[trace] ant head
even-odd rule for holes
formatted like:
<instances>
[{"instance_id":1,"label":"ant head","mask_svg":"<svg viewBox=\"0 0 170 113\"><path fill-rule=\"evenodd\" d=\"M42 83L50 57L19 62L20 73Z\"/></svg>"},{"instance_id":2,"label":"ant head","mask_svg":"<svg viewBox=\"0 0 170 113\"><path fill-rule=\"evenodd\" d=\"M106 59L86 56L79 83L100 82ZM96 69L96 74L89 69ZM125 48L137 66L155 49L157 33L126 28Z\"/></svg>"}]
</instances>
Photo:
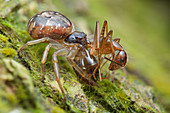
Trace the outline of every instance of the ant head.
<instances>
[{"instance_id":1,"label":"ant head","mask_svg":"<svg viewBox=\"0 0 170 113\"><path fill-rule=\"evenodd\" d=\"M109 60L110 62L111 60L111 63L109 67L109 70L113 70L111 71L115 70L120 69L120 68L125 66L127 61L127 55L125 51L119 51L115 58L114 59L113 57L114 61L109 59L105 57L105 59Z\"/></svg>"},{"instance_id":2,"label":"ant head","mask_svg":"<svg viewBox=\"0 0 170 113\"><path fill-rule=\"evenodd\" d=\"M86 36L87 35L83 32L74 31L74 32L67 36L65 40L66 42L71 43L78 43L82 45L86 45L87 43Z\"/></svg>"}]
</instances>

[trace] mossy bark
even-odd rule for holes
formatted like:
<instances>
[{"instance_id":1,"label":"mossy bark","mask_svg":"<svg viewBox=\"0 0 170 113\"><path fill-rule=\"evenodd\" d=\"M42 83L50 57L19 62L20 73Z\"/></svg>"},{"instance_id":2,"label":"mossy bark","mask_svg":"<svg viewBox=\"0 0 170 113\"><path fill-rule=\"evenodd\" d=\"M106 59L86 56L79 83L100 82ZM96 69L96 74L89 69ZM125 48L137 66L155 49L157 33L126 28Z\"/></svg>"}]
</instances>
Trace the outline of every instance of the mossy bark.
<instances>
[{"instance_id":1,"label":"mossy bark","mask_svg":"<svg viewBox=\"0 0 170 113\"><path fill-rule=\"evenodd\" d=\"M29 40L32 40L26 31L26 26L28 19L32 15L38 10L36 9L29 9L28 2L23 3L16 0L16 2L7 1L8 3L1 1L1 5L0 10L4 7L0 14L0 71L0 108L4 113L18 110L22 112L42 112L85 112L126 112L161 112L160 108L155 102L154 98L154 94L151 87L147 86L135 79L130 81L127 78L121 71L118 71L114 81L114 83L107 79L102 81L98 81L99 87L91 86L79 83L79 81L77 81L77 77L72 68L68 63L65 58L58 57L59 61L61 80L63 86L65 90L67 100L66 104L63 100L63 97L56 81L54 75L52 67L51 56L54 50L50 50L48 58L46 64L46 79L43 83L42 80L41 63L40 63L43 52L46 44L39 44L32 46L30 46L18 53L16 51L25 43ZM36 7L36 3L31 1L30 4L34 4ZM6 7L9 9L7 11Z\"/></svg>"}]
</instances>

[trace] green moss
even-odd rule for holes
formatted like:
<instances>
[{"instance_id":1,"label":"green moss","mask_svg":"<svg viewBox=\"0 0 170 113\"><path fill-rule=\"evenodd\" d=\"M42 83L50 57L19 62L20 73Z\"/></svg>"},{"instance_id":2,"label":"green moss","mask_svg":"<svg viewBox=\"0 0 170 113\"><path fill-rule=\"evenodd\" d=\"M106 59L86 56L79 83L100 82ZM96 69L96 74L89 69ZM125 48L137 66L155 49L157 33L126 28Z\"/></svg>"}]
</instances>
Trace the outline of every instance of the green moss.
<instances>
[{"instance_id":1,"label":"green moss","mask_svg":"<svg viewBox=\"0 0 170 113\"><path fill-rule=\"evenodd\" d=\"M4 42L7 42L9 38L1 34L0 35L0 40Z\"/></svg>"},{"instance_id":2,"label":"green moss","mask_svg":"<svg viewBox=\"0 0 170 113\"><path fill-rule=\"evenodd\" d=\"M13 103L11 104L14 105L18 104L18 101L16 95L14 93L10 93L6 95L9 100L9 102Z\"/></svg>"},{"instance_id":3,"label":"green moss","mask_svg":"<svg viewBox=\"0 0 170 113\"><path fill-rule=\"evenodd\" d=\"M127 95L122 91L118 91L120 92L116 92L115 96L117 97L126 103L130 100L128 99Z\"/></svg>"},{"instance_id":4,"label":"green moss","mask_svg":"<svg viewBox=\"0 0 170 113\"><path fill-rule=\"evenodd\" d=\"M51 111L52 113L59 112L115 112L156 112L151 107L155 106L152 100L152 95L145 99L146 95L144 93L137 90L137 84L130 85L129 81L124 77L122 71L116 71L120 75L116 75L114 83L107 79L102 81L103 82L98 82L99 88L97 87L81 84L76 80L77 78L72 68L67 61L66 58L58 57L61 77L61 81L64 88L67 99L66 105L63 100L63 96L61 93L57 83L55 80L55 75L54 75L52 66L53 66L51 57L55 49L50 49L48 57L46 63L46 80L42 83L41 60L46 44L45 43L29 46L17 54L19 56L15 56L15 60L23 64L30 72L29 77L26 78L25 71L16 69L16 68L21 69L15 65L10 66L10 76L8 76L8 86L10 80L10 85L13 86L11 89L17 89L17 91L13 91L6 96L6 99L10 101L6 104L1 98L2 93L0 89L0 103L0 108L9 108L6 106L19 106L21 109L25 109L25 111L30 111L35 113L46 112ZM8 19L0 19L1 23L5 29L1 28L0 40L4 41L8 43L6 48L1 49L1 53L7 56L13 56L17 52L13 49L15 53L12 54L9 48L13 47L13 48L17 49L27 42L27 41L32 40L28 33L26 31L27 20L20 22L21 17L17 18L18 14L14 12L13 14L8 16ZM88 23L91 27L91 29L95 28L93 18L95 18L95 15L87 16L86 19L90 19ZM104 9L102 14L106 15L110 12L104 13L108 9ZM100 8L102 6L99 2L95 5ZM28 11L29 14L34 15L35 13ZM73 11L68 11L72 16ZM93 7L93 11L99 10ZM61 8L64 3L62 1L61 6ZM16 77L12 76L11 73L16 76ZM41 91L37 93L37 89ZM151 101L147 101L149 97ZM131 82L135 81L132 78ZM45 97L46 101L43 100ZM12 71L17 70L17 72ZM34 84L33 87L32 80ZM137 97L132 97L135 95ZM6 111L2 110L5 112L10 112ZM9 40L6 38L9 37ZM104 73L101 74L105 75ZM6 95L6 89L5 92Z\"/></svg>"},{"instance_id":5,"label":"green moss","mask_svg":"<svg viewBox=\"0 0 170 113\"><path fill-rule=\"evenodd\" d=\"M1 50L0 48L0 53L4 54L5 56L12 57L16 55L17 54L15 50L11 48L2 48Z\"/></svg>"},{"instance_id":6,"label":"green moss","mask_svg":"<svg viewBox=\"0 0 170 113\"><path fill-rule=\"evenodd\" d=\"M52 108L51 112L54 113L65 113L65 111L59 107L52 107Z\"/></svg>"},{"instance_id":7,"label":"green moss","mask_svg":"<svg viewBox=\"0 0 170 113\"><path fill-rule=\"evenodd\" d=\"M85 86L83 89L84 89L85 93L88 97L91 100L95 101L97 104L92 105L95 106L100 106L104 107L104 109L110 112L157 112L156 110L152 108L146 100L143 100L144 97L139 94L141 94L143 93L138 94L137 90L133 90L132 93L129 89L129 91L125 91L123 87L121 86L123 85L119 80L115 79L114 83L113 83L108 80L103 80L102 82L98 82L99 86L99 88L97 87ZM135 100L129 94L133 93L140 95L140 98ZM131 88L132 87L137 88L137 86L133 85L129 87ZM152 104L152 106L156 106L154 105ZM101 110L100 108L99 112ZM125 82L124 84L126 84ZM142 94L144 95L144 93ZM159 110L158 108L157 110ZM123 88L120 88L121 87Z\"/></svg>"},{"instance_id":8,"label":"green moss","mask_svg":"<svg viewBox=\"0 0 170 113\"><path fill-rule=\"evenodd\" d=\"M49 88L45 86L44 86L40 88L41 92L47 97L51 97L53 96L49 93L51 92Z\"/></svg>"},{"instance_id":9,"label":"green moss","mask_svg":"<svg viewBox=\"0 0 170 113\"><path fill-rule=\"evenodd\" d=\"M1 19L0 21L3 26L9 28L13 28L14 27L11 22L8 21L4 19Z\"/></svg>"}]
</instances>

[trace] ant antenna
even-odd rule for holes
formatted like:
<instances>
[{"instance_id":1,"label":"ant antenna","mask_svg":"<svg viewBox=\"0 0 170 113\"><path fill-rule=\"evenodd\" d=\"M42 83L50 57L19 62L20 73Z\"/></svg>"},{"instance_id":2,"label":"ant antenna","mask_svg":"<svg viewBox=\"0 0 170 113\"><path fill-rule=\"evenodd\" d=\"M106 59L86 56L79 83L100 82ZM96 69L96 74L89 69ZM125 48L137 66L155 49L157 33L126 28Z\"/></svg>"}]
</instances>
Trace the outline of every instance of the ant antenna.
<instances>
[{"instance_id":1,"label":"ant antenna","mask_svg":"<svg viewBox=\"0 0 170 113\"><path fill-rule=\"evenodd\" d=\"M117 64L121 66L120 64L106 57L104 57L105 59Z\"/></svg>"}]
</instances>

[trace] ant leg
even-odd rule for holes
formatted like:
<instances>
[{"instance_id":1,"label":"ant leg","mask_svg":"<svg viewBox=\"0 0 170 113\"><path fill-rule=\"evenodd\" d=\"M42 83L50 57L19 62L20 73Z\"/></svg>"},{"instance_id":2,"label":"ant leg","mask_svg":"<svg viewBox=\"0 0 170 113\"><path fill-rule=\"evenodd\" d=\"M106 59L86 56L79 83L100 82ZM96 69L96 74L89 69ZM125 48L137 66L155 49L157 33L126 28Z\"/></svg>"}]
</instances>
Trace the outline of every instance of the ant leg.
<instances>
[{"instance_id":1,"label":"ant leg","mask_svg":"<svg viewBox=\"0 0 170 113\"><path fill-rule=\"evenodd\" d=\"M100 45L101 53L103 53L103 49L105 48L103 48L109 38L111 39L109 40L112 40L112 36L113 32L114 31L110 30L106 37L103 37L101 43L100 41ZM110 42L111 46L112 47L110 48L114 50L112 41Z\"/></svg>"},{"instance_id":2,"label":"ant leg","mask_svg":"<svg viewBox=\"0 0 170 113\"><path fill-rule=\"evenodd\" d=\"M108 33L108 29L107 20L105 20L103 24L103 26L100 34L100 38L104 37L104 33L106 30L106 36Z\"/></svg>"},{"instance_id":3,"label":"ant leg","mask_svg":"<svg viewBox=\"0 0 170 113\"><path fill-rule=\"evenodd\" d=\"M90 50L90 54L93 55L94 51L98 50L96 51L98 51L97 55L98 54L99 65L97 66L93 72L93 77L94 75L98 68L99 72L99 78L101 82L101 78L100 65L100 56L101 58L99 47L101 47L102 49L100 50L103 50L103 48L102 44L103 46L104 33L106 28L106 34L108 34L108 30L107 21L105 20L101 31L100 36L99 35L99 23L97 20L96 25L95 34L92 48ZM99 36L101 38L102 38L102 42L101 40L100 45L99 44Z\"/></svg>"},{"instance_id":4,"label":"ant leg","mask_svg":"<svg viewBox=\"0 0 170 113\"><path fill-rule=\"evenodd\" d=\"M65 49L61 49L59 50L55 52L54 52L52 57L54 69L54 73L56 77L56 80L62 93L64 97L64 101L66 102L66 97L63 89L60 81L60 76L58 63L57 56L58 54L64 51L67 51Z\"/></svg>"},{"instance_id":5,"label":"ant leg","mask_svg":"<svg viewBox=\"0 0 170 113\"><path fill-rule=\"evenodd\" d=\"M110 38L111 41L112 39L111 40L113 32L111 29L108 34L107 32L107 35L105 39L103 36L101 43L101 45L100 45L102 53L103 53L103 48L109 38ZM111 43L112 55L116 54L115 53L112 42ZM103 23L103 28L106 27L107 29L107 21L105 21L104 25ZM99 75L100 77L100 81L102 81L101 74ZM100 61L99 64L99 70L101 70L100 67ZM101 66L103 67L107 61ZM101 53L99 56L100 59L101 55ZM103 57L103 59L104 59L104 58ZM94 71L94 73L95 73L95 72Z\"/></svg>"},{"instance_id":6,"label":"ant leg","mask_svg":"<svg viewBox=\"0 0 170 113\"><path fill-rule=\"evenodd\" d=\"M112 82L114 82L115 76L115 72L113 70L112 72Z\"/></svg>"},{"instance_id":7,"label":"ant leg","mask_svg":"<svg viewBox=\"0 0 170 113\"><path fill-rule=\"evenodd\" d=\"M58 48L58 50L61 45L59 44L53 43L49 43L46 47L44 51L43 56L41 61L42 73L43 73L42 77L42 81L46 80L45 79L44 75L45 77L45 65L44 65L46 61L48 53L50 48L53 47L53 48L57 46Z\"/></svg>"},{"instance_id":8,"label":"ant leg","mask_svg":"<svg viewBox=\"0 0 170 113\"><path fill-rule=\"evenodd\" d=\"M96 79L95 74L97 70L97 69L101 70L100 65L104 59L102 59L104 58L100 59L100 61L94 70L92 74L92 75L96 81ZM101 73L99 73L99 77L100 81L102 80L101 75Z\"/></svg>"},{"instance_id":9,"label":"ant leg","mask_svg":"<svg viewBox=\"0 0 170 113\"><path fill-rule=\"evenodd\" d=\"M101 78L103 79L107 79L110 75L110 70L109 70L106 76L107 77Z\"/></svg>"},{"instance_id":10,"label":"ant leg","mask_svg":"<svg viewBox=\"0 0 170 113\"><path fill-rule=\"evenodd\" d=\"M99 52L103 53L102 50L103 52L103 48L106 43L108 39L108 38L112 38L112 34L113 32L114 31L110 30L105 39L104 36L101 43L100 44L101 49L100 47L101 51ZM97 70L98 68L99 70L99 72L100 72L101 68L100 70L100 62L101 64L100 59L102 54L98 53L99 60L99 64L98 65L93 72L93 77L94 75ZM113 46L113 45L111 42L112 54L113 56L115 52ZM101 74L101 73L99 73L99 76L100 80L101 81L102 81Z\"/></svg>"},{"instance_id":11,"label":"ant leg","mask_svg":"<svg viewBox=\"0 0 170 113\"><path fill-rule=\"evenodd\" d=\"M93 44L91 49L90 50L90 55L93 55L95 50L98 48L99 48L99 21L96 21L96 25L94 39Z\"/></svg>"},{"instance_id":12,"label":"ant leg","mask_svg":"<svg viewBox=\"0 0 170 113\"><path fill-rule=\"evenodd\" d=\"M102 43L103 41L100 42L100 46L99 43L99 38L102 38L102 41L104 37L104 33L106 29L106 34L108 34L108 30L107 21L105 20L103 24L103 26L99 37L99 23L100 22L96 21L96 25L94 38L93 45L90 51L90 54L93 55L93 53L96 49L98 47L102 47Z\"/></svg>"},{"instance_id":13,"label":"ant leg","mask_svg":"<svg viewBox=\"0 0 170 113\"><path fill-rule=\"evenodd\" d=\"M113 39L115 42L119 43L120 42L120 38L117 38Z\"/></svg>"},{"instance_id":14,"label":"ant leg","mask_svg":"<svg viewBox=\"0 0 170 113\"><path fill-rule=\"evenodd\" d=\"M112 56L115 56L115 51L113 47L112 38L113 31L111 29L107 36L110 38L110 44L112 52Z\"/></svg>"},{"instance_id":15,"label":"ant leg","mask_svg":"<svg viewBox=\"0 0 170 113\"><path fill-rule=\"evenodd\" d=\"M100 62L100 57L102 56L100 55L100 49L99 49L100 45L99 45L99 24L96 23L96 49L98 53L97 54L98 54L98 61L99 61L99 64L98 65L99 67L98 67L98 72L99 72L99 79L101 81L102 79L101 79L101 70L100 70L100 63L102 63ZM95 75L95 73L93 74L93 77L95 78L94 74ZM95 72L95 71L94 71Z\"/></svg>"},{"instance_id":16,"label":"ant leg","mask_svg":"<svg viewBox=\"0 0 170 113\"><path fill-rule=\"evenodd\" d=\"M122 68L121 68L123 72L124 74L125 72L125 74L128 78L128 73L126 68L124 67Z\"/></svg>"},{"instance_id":17,"label":"ant leg","mask_svg":"<svg viewBox=\"0 0 170 113\"><path fill-rule=\"evenodd\" d=\"M108 33L108 27L106 19L103 24L103 25L99 38L95 43L98 43L100 49L100 53L103 53L103 46L104 44L103 43L108 40L104 37L105 30L106 32L106 36ZM98 52L98 54L101 58L101 54L100 56ZM101 39L101 41L98 40ZM97 26L97 25L96 24L96 26Z\"/></svg>"},{"instance_id":18,"label":"ant leg","mask_svg":"<svg viewBox=\"0 0 170 113\"><path fill-rule=\"evenodd\" d=\"M100 68L101 70L104 66L107 62L108 62L108 60L104 62ZM106 76L107 77L101 78L104 79L108 78L110 71L111 70L109 70ZM93 72L93 77L94 75L97 70L96 69L98 68L98 64L97 66ZM101 63L104 59L104 56L101 60ZM110 56L109 59L111 58Z\"/></svg>"},{"instance_id":19,"label":"ant leg","mask_svg":"<svg viewBox=\"0 0 170 113\"><path fill-rule=\"evenodd\" d=\"M18 50L16 51L18 52L22 50L28 46L28 45L32 45L37 44L43 42L48 41L52 43L53 42L54 43L58 43L58 42L54 40L49 38L50 37L45 37L43 38L31 41L29 41L25 44Z\"/></svg>"},{"instance_id":20,"label":"ant leg","mask_svg":"<svg viewBox=\"0 0 170 113\"><path fill-rule=\"evenodd\" d=\"M103 47L104 43L103 45L104 41L108 41L107 40L104 36L105 31L106 31L106 35L108 35L108 27L106 19L103 24L103 26L100 34L100 38L101 40L100 45L101 53L103 53L102 50L103 52Z\"/></svg>"},{"instance_id":21,"label":"ant leg","mask_svg":"<svg viewBox=\"0 0 170 113\"><path fill-rule=\"evenodd\" d=\"M103 67L108 61L109 60L105 61L102 65L101 68L103 68Z\"/></svg>"},{"instance_id":22,"label":"ant leg","mask_svg":"<svg viewBox=\"0 0 170 113\"><path fill-rule=\"evenodd\" d=\"M100 59L102 54L99 53L103 53L103 49L105 48L103 48L108 39L109 35L112 34L112 30L111 29L108 34L108 28L108 27L106 19L103 24L103 25L100 35L101 40L100 45L100 52L98 49L98 53L99 65L99 70L98 68L99 72L100 72L101 68L100 70ZM102 73L99 73L99 75L100 81L102 81L101 74ZM105 30L106 31L106 35L107 35L105 39L104 34ZM98 43L99 43L99 42L98 41Z\"/></svg>"},{"instance_id":23,"label":"ant leg","mask_svg":"<svg viewBox=\"0 0 170 113\"><path fill-rule=\"evenodd\" d=\"M95 34L94 38L93 45L90 51L90 55L93 55L94 51L97 51L99 64L98 65L93 72L93 77L96 79L94 75L95 75L95 73L97 70L98 68L99 74L99 78L101 82L101 78L100 65L100 53L99 46L100 48L99 41L99 21L96 21L96 25Z\"/></svg>"}]
</instances>

